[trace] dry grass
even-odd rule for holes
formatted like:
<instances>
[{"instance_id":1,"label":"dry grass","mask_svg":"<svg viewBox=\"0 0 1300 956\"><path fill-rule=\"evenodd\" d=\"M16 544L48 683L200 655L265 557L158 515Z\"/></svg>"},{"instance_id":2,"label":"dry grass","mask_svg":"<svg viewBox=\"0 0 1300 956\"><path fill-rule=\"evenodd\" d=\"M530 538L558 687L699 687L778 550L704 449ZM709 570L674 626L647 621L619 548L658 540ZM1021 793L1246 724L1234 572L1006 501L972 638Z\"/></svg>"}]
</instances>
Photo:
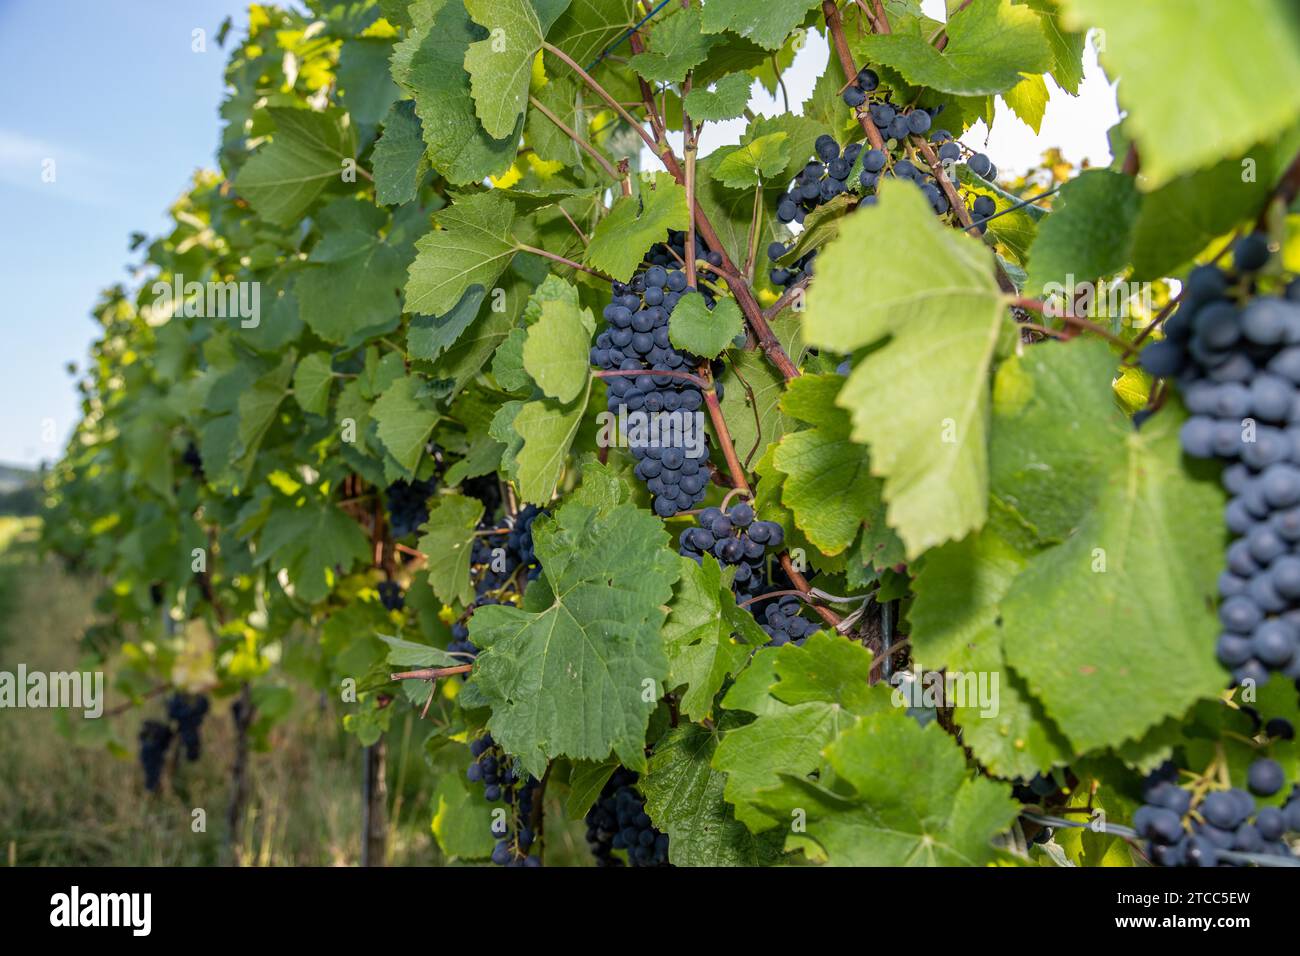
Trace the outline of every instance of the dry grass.
<instances>
[{"instance_id":1,"label":"dry grass","mask_svg":"<svg viewBox=\"0 0 1300 956\"><path fill-rule=\"evenodd\" d=\"M0 857L10 865L211 865L226 861L225 820L234 737L228 702L217 702L203 726L204 753L198 762L173 765L158 796L144 793L133 746L140 721L162 709L157 700L111 719L113 744L79 745L71 739L78 720L58 711L5 709L0 714ZM354 865L359 858L361 751L354 739L341 732L339 715L306 692L298 707L273 730L265 751L252 753L251 798L234 850L240 862L257 865ZM31 670L75 670L83 663L78 638L95 617L92 604L96 584L68 575L56 562L40 560L34 547L38 523L0 517L0 670L13 671L21 661ZM429 831L430 776L402 721L395 720L390 757L390 799L400 814L390 829L390 863L427 864L440 862ZM392 792L404 759L403 793Z\"/></svg>"},{"instance_id":2,"label":"dry grass","mask_svg":"<svg viewBox=\"0 0 1300 956\"><path fill-rule=\"evenodd\" d=\"M360 856L362 751L355 739L341 730L341 714L331 702L302 685L293 711L275 725L263 749L250 754L251 788L248 810L235 840L227 843L226 826L234 737L229 701L216 701L202 728L203 754L197 762L170 764L160 794L146 794L136 756L136 736L141 721L162 712L160 699L95 723L111 722L111 740L77 744L73 737L89 723L64 711L0 709L0 862L16 865L202 866L206 865L313 866L357 865ZM92 602L100 584L67 574L57 562L40 559L35 546L39 519L0 518L0 670L13 671L20 662L41 671L86 669L78 638L95 617ZM443 757L439 771L432 770L423 747L424 732L414 711L396 713L388 736L389 860L390 865L437 865L445 863L430 833L430 799L437 772L463 772L452 757ZM591 865L580 821L563 821L558 795L547 794L547 860L550 865ZM109 706L122 699L109 690ZM197 826L200 810L206 826Z\"/></svg>"}]
</instances>

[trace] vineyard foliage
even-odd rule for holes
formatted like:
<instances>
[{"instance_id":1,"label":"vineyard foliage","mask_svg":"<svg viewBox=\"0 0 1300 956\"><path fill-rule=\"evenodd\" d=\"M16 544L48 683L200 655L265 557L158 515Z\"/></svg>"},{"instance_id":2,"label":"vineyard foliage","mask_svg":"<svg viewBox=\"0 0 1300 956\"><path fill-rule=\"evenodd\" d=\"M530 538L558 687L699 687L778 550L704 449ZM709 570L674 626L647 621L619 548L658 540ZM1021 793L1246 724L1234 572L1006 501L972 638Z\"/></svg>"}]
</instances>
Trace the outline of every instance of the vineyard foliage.
<instances>
[{"instance_id":1,"label":"vineyard foliage","mask_svg":"<svg viewBox=\"0 0 1300 956\"><path fill-rule=\"evenodd\" d=\"M1243 786L1250 759L1267 753L1296 779L1295 744L1252 731L1249 715L1300 719L1290 679L1235 689L1215 656L1217 587L1227 540L1218 467L1182 455L1180 390L1141 371L1134 356L1189 270L1260 224L1276 251L1260 282L1300 268L1300 246L1284 183L1300 144L1300 26L1287 0L1138 3L1115 0L950 0L948 24L925 17L915 0L691 0L651 5L628 0L307 0L302 9L255 5L227 67L217 171L198 173L171 210L171 231L136 247L135 283L104 292L78 426L48 483L47 547L106 582L85 648L109 664L116 689L145 708L155 687L240 701L253 747L261 747L302 681L334 697L361 745L381 740L396 712L423 711L427 758L439 774L432 830L447 857L520 863L543 858L542 812L587 819L597 858L683 865L1032 865L1140 863L1116 836L1063 829L1041 846L1023 813L1101 808L1116 823L1132 818L1147 774L1170 759L1208 787ZM1126 111L1110 135L1114 164L1081 171L1054 197L1018 207L1044 187L950 142L1002 104L1038 130L1051 80L1070 95L1078 92L1089 35ZM709 432L703 459L630 449L603 416L638 403L697 409ZM747 105L754 83L781 97L784 71L814 31L828 38L830 61L807 101L766 117ZM1049 307L1065 283L1150 283L1154 298L1108 314L1105 293L1066 318ZM992 691L942 703L904 695L889 679L945 671ZM619 338L620 309L646 318L647 372ZM494 832L487 786L512 798L515 822ZM122 746L108 720L78 727L82 744ZM742 123L741 143L708 149L713 123Z\"/></svg>"}]
</instances>

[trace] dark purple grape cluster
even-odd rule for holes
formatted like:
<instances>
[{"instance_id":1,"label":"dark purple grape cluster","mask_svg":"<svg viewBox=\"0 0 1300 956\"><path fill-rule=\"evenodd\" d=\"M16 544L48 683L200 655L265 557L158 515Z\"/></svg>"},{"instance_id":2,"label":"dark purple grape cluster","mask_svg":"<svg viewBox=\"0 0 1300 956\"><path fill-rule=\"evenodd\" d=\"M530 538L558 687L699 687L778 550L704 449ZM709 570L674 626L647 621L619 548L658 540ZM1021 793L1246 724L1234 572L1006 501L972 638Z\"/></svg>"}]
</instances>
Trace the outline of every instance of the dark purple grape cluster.
<instances>
[{"instance_id":1,"label":"dark purple grape cluster","mask_svg":"<svg viewBox=\"0 0 1300 956\"><path fill-rule=\"evenodd\" d=\"M900 144L912 135L924 135L930 131L937 109L932 112L925 109L901 109L889 102L884 101L870 104L869 111L873 123L887 141L891 139Z\"/></svg>"},{"instance_id":2,"label":"dark purple grape cluster","mask_svg":"<svg viewBox=\"0 0 1300 956\"><path fill-rule=\"evenodd\" d=\"M757 617L763 630L769 637L768 646L780 646L788 643L802 646L807 637L818 630L818 625L799 615L803 603L799 597L786 594L776 601L765 603L762 617Z\"/></svg>"},{"instance_id":3,"label":"dark purple grape cluster","mask_svg":"<svg viewBox=\"0 0 1300 956\"><path fill-rule=\"evenodd\" d=\"M763 594L793 589L793 584L780 567L769 568L769 555L780 551L785 540L782 526L775 522L756 520L755 510L748 501L740 501L731 505L726 513L716 507L706 508L697 515L697 526L683 531L679 537L679 553L700 563L705 553L713 555L721 565L735 567L732 589L738 600L744 602L769 638L769 647L789 643L802 644L807 636L817 630L817 626L799 615L802 605L797 597L790 594L762 605Z\"/></svg>"},{"instance_id":4,"label":"dark purple grape cluster","mask_svg":"<svg viewBox=\"0 0 1300 956\"><path fill-rule=\"evenodd\" d=\"M506 818L504 831L498 832L494 825L493 833L498 839L491 855L492 862L501 866L541 866L540 858L530 855L535 838L533 827L535 797L539 783L535 777L516 773L511 759L495 742L490 734L485 734L470 742L470 752L474 759L467 771L467 777L471 782L484 784L484 797L490 802L503 802L511 809Z\"/></svg>"},{"instance_id":5,"label":"dark purple grape cluster","mask_svg":"<svg viewBox=\"0 0 1300 956\"><path fill-rule=\"evenodd\" d=\"M754 508L748 501L739 501L732 504L724 514L718 507L705 508L696 516L697 526L683 531L679 537L679 553L700 563L705 552L711 554L724 566L734 566L733 590L738 596L749 597L760 593L767 584L766 556L769 551L779 551L783 543L783 530L778 523L757 520Z\"/></svg>"},{"instance_id":6,"label":"dark purple grape cluster","mask_svg":"<svg viewBox=\"0 0 1300 956\"><path fill-rule=\"evenodd\" d=\"M788 192L777 203L777 218L784 223L803 223L808 213L846 191L846 183L854 164L862 150L861 143L850 143L841 150L836 140L831 136L823 134L815 141L816 158L807 163L796 177ZM777 240L768 246L767 255L774 263L768 275L772 284L779 287L789 287L812 273L817 250L812 250L787 267L774 264L790 251L789 247Z\"/></svg>"},{"instance_id":7,"label":"dark purple grape cluster","mask_svg":"<svg viewBox=\"0 0 1300 956\"><path fill-rule=\"evenodd\" d=\"M1263 685L1273 671L1300 680L1300 280L1292 281L1284 295L1257 295L1254 276L1270 259L1267 237L1257 233L1237 241L1231 272L1209 265L1195 267L1189 274L1178 311L1165 323L1165 338L1144 348L1140 364L1155 377L1176 378L1190 415L1179 434L1186 455L1225 462L1221 481L1231 496L1224 519L1234 539L1226 551L1226 569L1219 577L1221 633L1216 655L1238 683L1249 679Z\"/></svg>"},{"instance_id":8,"label":"dark purple grape cluster","mask_svg":"<svg viewBox=\"0 0 1300 956\"><path fill-rule=\"evenodd\" d=\"M643 259L647 266L658 265L666 269L684 269L685 262L686 232L678 230L669 230L666 242L653 244ZM717 267L722 266L723 258L720 253L709 250L703 239L696 232L695 239L695 257L698 263L705 263ZM701 266L697 266L697 273L706 277L710 272ZM706 289L701 291L711 303L712 294Z\"/></svg>"},{"instance_id":9,"label":"dark purple grape cluster","mask_svg":"<svg viewBox=\"0 0 1300 956\"><path fill-rule=\"evenodd\" d=\"M622 859L614 855L615 850L625 850L628 865L636 867L668 866L669 837L655 828L645 809L645 799L635 788L637 774L622 767L618 767L585 817L587 828L586 839L599 867L616 867L625 865Z\"/></svg>"},{"instance_id":10,"label":"dark purple grape cluster","mask_svg":"<svg viewBox=\"0 0 1300 956\"><path fill-rule=\"evenodd\" d=\"M390 580L385 580L378 583L377 589L382 606L388 611L401 611L404 607L404 595L403 590L398 582Z\"/></svg>"},{"instance_id":11,"label":"dark purple grape cluster","mask_svg":"<svg viewBox=\"0 0 1300 956\"><path fill-rule=\"evenodd\" d=\"M166 708L168 719L175 723L175 728L184 746L187 759L194 762L201 754L200 727L210 708L208 697L201 694L174 693L167 701Z\"/></svg>"},{"instance_id":12,"label":"dark purple grape cluster","mask_svg":"<svg viewBox=\"0 0 1300 956\"><path fill-rule=\"evenodd\" d=\"M866 102L868 98L879 86L879 78L877 73L865 65L859 71L853 82L842 93L843 102L855 110Z\"/></svg>"},{"instance_id":13,"label":"dark purple grape cluster","mask_svg":"<svg viewBox=\"0 0 1300 956\"><path fill-rule=\"evenodd\" d=\"M391 531L394 538L401 538L413 533L428 520L427 501L437 488L436 478L431 478L423 480L407 481L401 478L389 485L385 492L389 514Z\"/></svg>"},{"instance_id":14,"label":"dark purple grape cluster","mask_svg":"<svg viewBox=\"0 0 1300 956\"><path fill-rule=\"evenodd\" d=\"M1300 790L1294 790L1285 807L1267 806L1256 809L1255 797L1245 790L1234 788L1209 792L1194 806L1192 792L1177 785L1177 768L1168 761L1147 778L1143 795L1144 803L1134 815L1133 826L1139 837L1147 841L1147 856L1158 866L1210 867L1240 865L1230 854L1239 853L1292 857L1292 853L1284 838L1285 833L1300 831ZM1280 791L1285 781L1281 766L1269 758L1260 758L1248 767L1248 787L1256 796L1269 797Z\"/></svg>"},{"instance_id":15,"label":"dark purple grape cluster","mask_svg":"<svg viewBox=\"0 0 1300 956\"><path fill-rule=\"evenodd\" d=\"M966 161L967 168L973 173L989 182L994 182L998 174L997 168L991 161L985 153L974 153Z\"/></svg>"},{"instance_id":16,"label":"dark purple grape cluster","mask_svg":"<svg viewBox=\"0 0 1300 956\"><path fill-rule=\"evenodd\" d=\"M182 457L181 461L190 469L192 476L200 481L204 480L204 474L201 456L195 443L190 441L184 451Z\"/></svg>"},{"instance_id":17,"label":"dark purple grape cluster","mask_svg":"<svg viewBox=\"0 0 1300 956\"><path fill-rule=\"evenodd\" d=\"M525 567L528 581L534 580L541 573L541 566L534 551L532 531L533 523L538 516L547 512L535 505L527 505L516 514L510 525L506 546L516 566Z\"/></svg>"},{"instance_id":18,"label":"dark purple grape cluster","mask_svg":"<svg viewBox=\"0 0 1300 956\"><path fill-rule=\"evenodd\" d=\"M702 393L694 383L667 373L694 372L701 360L675 348L668 337L671 312L684 295L706 294L688 289L686 272L652 264L628 283L614 282L611 301L603 311L608 327L599 334L590 354L592 364L605 371L656 372L607 378L607 409L620 417L633 413L648 413L650 423L666 426L674 416L682 428L655 428L655 437L637 441L629 434L628 448L637 460L636 473L654 497L653 509L661 517L667 518L694 507L703 498L708 485L707 450L701 442L697 448L659 440L665 431L674 442L689 428L701 436ZM721 398L721 384L715 386Z\"/></svg>"},{"instance_id":19,"label":"dark purple grape cluster","mask_svg":"<svg viewBox=\"0 0 1300 956\"><path fill-rule=\"evenodd\" d=\"M158 792L167 753L173 738L173 732L169 723L152 720L145 720L139 732L139 760L144 773L144 786L148 792Z\"/></svg>"}]
</instances>

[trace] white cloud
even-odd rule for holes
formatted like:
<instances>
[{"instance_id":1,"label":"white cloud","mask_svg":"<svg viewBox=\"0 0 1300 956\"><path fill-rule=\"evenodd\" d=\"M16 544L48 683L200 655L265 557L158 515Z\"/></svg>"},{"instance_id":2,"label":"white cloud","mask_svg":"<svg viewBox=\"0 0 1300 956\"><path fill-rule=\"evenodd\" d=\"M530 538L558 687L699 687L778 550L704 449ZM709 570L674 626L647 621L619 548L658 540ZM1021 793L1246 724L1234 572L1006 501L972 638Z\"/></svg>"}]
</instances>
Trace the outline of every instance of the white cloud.
<instances>
[{"instance_id":1,"label":"white cloud","mask_svg":"<svg viewBox=\"0 0 1300 956\"><path fill-rule=\"evenodd\" d=\"M0 128L0 182L33 192L40 191L51 198L103 206L113 204L113 189L109 181L109 169L77 148L51 142L19 132ZM53 182L46 182L46 169L53 169Z\"/></svg>"}]
</instances>

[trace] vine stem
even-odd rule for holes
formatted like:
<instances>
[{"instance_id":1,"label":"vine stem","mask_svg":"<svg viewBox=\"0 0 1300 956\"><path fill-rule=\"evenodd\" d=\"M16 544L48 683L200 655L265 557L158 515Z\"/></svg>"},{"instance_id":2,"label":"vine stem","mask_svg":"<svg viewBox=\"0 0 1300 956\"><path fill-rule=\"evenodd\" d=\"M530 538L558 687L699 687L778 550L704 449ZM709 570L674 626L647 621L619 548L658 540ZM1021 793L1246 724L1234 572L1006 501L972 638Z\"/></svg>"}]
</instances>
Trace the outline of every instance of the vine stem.
<instances>
[{"instance_id":1,"label":"vine stem","mask_svg":"<svg viewBox=\"0 0 1300 956\"><path fill-rule=\"evenodd\" d=\"M614 281L611 277L597 270L555 253L536 247L521 243L517 243L516 248L521 251L537 255L581 271L610 283Z\"/></svg>"},{"instance_id":2,"label":"vine stem","mask_svg":"<svg viewBox=\"0 0 1300 956\"><path fill-rule=\"evenodd\" d=\"M720 444L730 473L733 480L733 487L751 499L753 495L746 477L746 473L736 454L733 442L722 412L716 391L713 386L710 375L707 386L703 393L703 397Z\"/></svg>"},{"instance_id":3,"label":"vine stem","mask_svg":"<svg viewBox=\"0 0 1300 956\"><path fill-rule=\"evenodd\" d=\"M779 558L782 567L797 589L806 593L810 592L811 588L807 580L794 566L788 551L783 551ZM831 610L820 605L812 605L813 609L833 628L838 627L842 619Z\"/></svg>"},{"instance_id":4,"label":"vine stem","mask_svg":"<svg viewBox=\"0 0 1300 956\"><path fill-rule=\"evenodd\" d=\"M710 248L718 252L723 260L722 275L767 357L787 381L800 376L800 371L790 359L766 320L752 290L740 275L697 199L691 208L698 231ZM653 95L645 81L641 80L643 102L655 133L654 137L602 86L565 53L545 41L543 47L571 68L581 80L633 127L678 183L685 186L685 170L668 143ZM638 53L642 51L639 35L630 36L631 49Z\"/></svg>"},{"instance_id":5,"label":"vine stem","mask_svg":"<svg viewBox=\"0 0 1300 956\"><path fill-rule=\"evenodd\" d=\"M404 680L436 680L440 678L469 672L472 668L473 664L467 664L441 668L426 668L408 671L391 673L389 678L393 681Z\"/></svg>"},{"instance_id":6,"label":"vine stem","mask_svg":"<svg viewBox=\"0 0 1300 956\"><path fill-rule=\"evenodd\" d=\"M1134 344L1126 341L1113 334L1101 326L1086 319L1068 313L1059 317L1065 322L1078 328L1087 330L1105 339L1112 344L1123 350L1126 356L1134 351ZM1046 305L1042 300L1020 297L1011 300L1009 305L1041 313L1045 313Z\"/></svg>"},{"instance_id":7,"label":"vine stem","mask_svg":"<svg viewBox=\"0 0 1300 956\"><path fill-rule=\"evenodd\" d=\"M832 39L836 54L848 81L852 83L858 73L844 33L842 17L835 0L823 0L822 7L823 15ZM855 109L858 121L873 148L884 151L885 147L884 139L867 110ZM879 32L889 33L889 29L887 21Z\"/></svg>"},{"instance_id":8,"label":"vine stem","mask_svg":"<svg viewBox=\"0 0 1300 956\"><path fill-rule=\"evenodd\" d=\"M529 99L530 104L544 115L581 149L593 158L612 180L616 181L621 178L612 164L595 147L580 136L534 96L530 94Z\"/></svg>"}]
</instances>

